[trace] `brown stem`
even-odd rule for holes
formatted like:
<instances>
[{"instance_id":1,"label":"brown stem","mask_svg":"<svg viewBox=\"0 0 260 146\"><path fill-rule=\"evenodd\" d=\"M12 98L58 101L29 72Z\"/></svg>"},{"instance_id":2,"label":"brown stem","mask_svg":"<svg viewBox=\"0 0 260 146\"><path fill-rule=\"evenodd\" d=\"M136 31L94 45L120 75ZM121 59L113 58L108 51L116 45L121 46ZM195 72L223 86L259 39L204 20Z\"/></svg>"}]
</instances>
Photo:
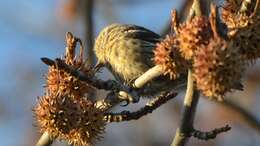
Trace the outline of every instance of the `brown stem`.
<instances>
[{"instance_id":1,"label":"brown stem","mask_svg":"<svg viewBox=\"0 0 260 146\"><path fill-rule=\"evenodd\" d=\"M107 113L106 116L106 121L109 122L120 122L133 120L137 120L142 117L148 114L153 112L156 109L171 99L175 97L176 97L177 93L165 93L159 96L154 98L142 108L140 110L133 112L125 111L118 113Z\"/></svg>"},{"instance_id":2,"label":"brown stem","mask_svg":"<svg viewBox=\"0 0 260 146\"><path fill-rule=\"evenodd\" d=\"M194 129L190 136L192 136L198 139L203 140L207 140L205 141L216 138L217 135L228 131L232 129L231 128L229 125L226 125L226 126L218 128L212 129L214 130L208 131L206 132Z\"/></svg>"},{"instance_id":3,"label":"brown stem","mask_svg":"<svg viewBox=\"0 0 260 146\"><path fill-rule=\"evenodd\" d=\"M112 80L105 81L98 79L94 77L89 77L84 74L84 73L72 66L67 64L62 60L58 58L54 60L48 59L50 58L41 58L41 60L46 64L50 66L53 66L65 71L69 73L73 76L79 79L80 80L85 82L97 88L97 89L112 90L124 90L128 91L122 85Z\"/></svg>"}]
</instances>

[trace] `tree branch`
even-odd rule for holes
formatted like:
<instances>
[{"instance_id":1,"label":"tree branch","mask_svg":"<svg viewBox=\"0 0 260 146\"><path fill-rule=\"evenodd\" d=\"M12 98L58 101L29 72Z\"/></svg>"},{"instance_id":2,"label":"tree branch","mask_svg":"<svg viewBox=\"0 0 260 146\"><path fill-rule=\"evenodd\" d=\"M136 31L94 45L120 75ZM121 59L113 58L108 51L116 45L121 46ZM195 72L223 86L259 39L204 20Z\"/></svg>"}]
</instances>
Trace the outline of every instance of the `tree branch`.
<instances>
[{"instance_id":1,"label":"tree branch","mask_svg":"<svg viewBox=\"0 0 260 146\"><path fill-rule=\"evenodd\" d=\"M196 109L199 99L199 92L196 90L194 90L194 83L192 75L192 72L189 68L188 74L186 94L184 100L184 110L182 114L182 117L180 125L176 132L175 136L171 145L172 146L184 146L187 142L191 133L193 130L193 123L195 115ZM201 15L200 2L199 0L194 0L192 5L190 9L189 15L187 19L187 20L191 19L194 15Z\"/></svg>"},{"instance_id":2,"label":"tree branch","mask_svg":"<svg viewBox=\"0 0 260 146\"><path fill-rule=\"evenodd\" d=\"M227 131L231 130L231 127L228 125L225 126L220 128L216 128L213 130L208 132L204 132L199 130L194 129L190 136L192 136L198 139L203 140L207 140L205 141L216 138L217 135Z\"/></svg>"},{"instance_id":3,"label":"tree branch","mask_svg":"<svg viewBox=\"0 0 260 146\"><path fill-rule=\"evenodd\" d=\"M198 91L194 90L194 88L192 74L191 70L189 70L188 75L188 80L186 93L184 101L184 110L182 114L182 118L181 121L180 126L177 130L171 146L184 146L187 142L190 135L193 130L193 123L197 105L198 103L199 98L199 94Z\"/></svg>"},{"instance_id":4,"label":"tree branch","mask_svg":"<svg viewBox=\"0 0 260 146\"><path fill-rule=\"evenodd\" d=\"M151 113L160 106L168 101L173 98L176 97L177 93L163 93L163 94L159 96L154 98L142 108L140 110L133 112L125 111L118 113L107 113L106 116L106 121L109 122L120 122L133 120L137 120L142 117L150 113Z\"/></svg>"},{"instance_id":5,"label":"tree branch","mask_svg":"<svg viewBox=\"0 0 260 146\"><path fill-rule=\"evenodd\" d=\"M90 77L86 76L83 72L70 65L67 64L62 60L58 58L57 58L54 60L49 59L44 57L45 58L41 58L42 62L44 62L46 65L56 67L69 73L73 76L79 79L80 80L85 82L97 88L97 89L112 90L125 90L127 91L125 87L118 83L112 80L105 81L98 79L94 77Z\"/></svg>"}]
</instances>

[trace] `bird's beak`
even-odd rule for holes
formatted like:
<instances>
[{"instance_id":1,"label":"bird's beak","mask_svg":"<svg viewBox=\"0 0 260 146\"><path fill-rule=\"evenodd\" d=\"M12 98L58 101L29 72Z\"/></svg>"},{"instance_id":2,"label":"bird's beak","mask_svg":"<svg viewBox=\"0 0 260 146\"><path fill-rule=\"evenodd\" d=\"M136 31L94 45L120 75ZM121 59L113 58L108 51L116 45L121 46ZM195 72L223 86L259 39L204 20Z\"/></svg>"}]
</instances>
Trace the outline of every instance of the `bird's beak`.
<instances>
[{"instance_id":1,"label":"bird's beak","mask_svg":"<svg viewBox=\"0 0 260 146\"><path fill-rule=\"evenodd\" d=\"M95 72L98 72L100 68L104 67L105 65L105 64L98 61L95 66L94 69Z\"/></svg>"}]
</instances>

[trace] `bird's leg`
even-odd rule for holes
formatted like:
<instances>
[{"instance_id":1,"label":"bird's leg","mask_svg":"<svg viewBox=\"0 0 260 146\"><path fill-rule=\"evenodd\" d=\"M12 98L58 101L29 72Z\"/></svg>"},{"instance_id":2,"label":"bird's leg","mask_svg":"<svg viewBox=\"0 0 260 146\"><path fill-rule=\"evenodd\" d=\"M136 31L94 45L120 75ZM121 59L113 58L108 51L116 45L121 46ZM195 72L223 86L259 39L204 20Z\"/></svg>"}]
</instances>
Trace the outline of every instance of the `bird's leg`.
<instances>
[{"instance_id":1,"label":"bird's leg","mask_svg":"<svg viewBox=\"0 0 260 146\"><path fill-rule=\"evenodd\" d=\"M105 99L101 100L96 102L96 105L99 107L101 107L106 110L111 108L119 104L119 103L126 102L126 104L121 106L126 106L130 103L133 103L133 99L132 99L131 95L124 91L112 91L108 93Z\"/></svg>"}]
</instances>

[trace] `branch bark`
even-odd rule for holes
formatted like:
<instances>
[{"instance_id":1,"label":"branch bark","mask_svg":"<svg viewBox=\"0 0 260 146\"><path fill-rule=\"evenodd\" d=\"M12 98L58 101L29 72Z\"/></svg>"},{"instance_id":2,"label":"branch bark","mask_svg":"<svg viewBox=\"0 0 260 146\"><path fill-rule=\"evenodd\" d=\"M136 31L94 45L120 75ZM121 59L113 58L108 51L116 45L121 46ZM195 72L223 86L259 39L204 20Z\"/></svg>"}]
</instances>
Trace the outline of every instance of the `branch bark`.
<instances>
[{"instance_id":1,"label":"branch bark","mask_svg":"<svg viewBox=\"0 0 260 146\"><path fill-rule=\"evenodd\" d=\"M182 114L182 117L180 125L176 132L175 136L171 145L172 146L184 146L187 142L193 129L193 123L195 115L196 109L199 99L199 92L196 90L194 90L194 85L192 75L192 73L189 69L188 76L188 80L186 93L184 101L184 110Z\"/></svg>"},{"instance_id":2,"label":"branch bark","mask_svg":"<svg viewBox=\"0 0 260 146\"><path fill-rule=\"evenodd\" d=\"M159 107L164 104L171 99L177 96L177 93L170 93L166 92L154 98L143 107L137 111L133 112L125 111L123 111L119 113L111 113L113 112L106 113L106 121L109 122L120 122L133 120L137 120L142 117L148 114L153 112L153 111Z\"/></svg>"}]
</instances>

